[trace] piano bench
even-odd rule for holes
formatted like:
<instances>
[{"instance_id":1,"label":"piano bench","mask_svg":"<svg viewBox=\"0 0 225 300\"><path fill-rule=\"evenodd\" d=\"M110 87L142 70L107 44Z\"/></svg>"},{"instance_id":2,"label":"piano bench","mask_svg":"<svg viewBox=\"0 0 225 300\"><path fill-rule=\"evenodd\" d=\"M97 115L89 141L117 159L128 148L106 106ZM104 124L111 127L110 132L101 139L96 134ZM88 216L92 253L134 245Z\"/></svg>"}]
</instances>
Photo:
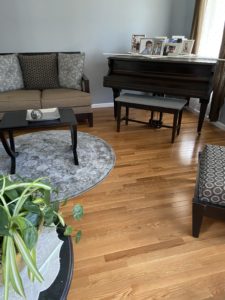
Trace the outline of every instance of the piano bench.
<instances>
[{"instance_id":1,"label":"piano bench","mask_svg":"<svg viewBox=\"0 0 225 300\"><path fill-rule=\"evenodd\" d=\"M178 136L179 134L181 125L183 109L187 102L187 100L183 99L167 98L155 96L151 96L131 94L126 93L115 99L117 108L117 132L120 132L120 125L121 121L125 120L127 126L128 122L129 121L148 124L150 123L135 120L129 118L129 108L132 108L154 111L162 113L166 113L173 114L173 126L166 125L162 125L162 127L172 128L172 135L171 142L174 143L176 132ZM121 118L121 108L122 106L126 107L126 113L125 117Z\"/></svg>"}]
</instances>

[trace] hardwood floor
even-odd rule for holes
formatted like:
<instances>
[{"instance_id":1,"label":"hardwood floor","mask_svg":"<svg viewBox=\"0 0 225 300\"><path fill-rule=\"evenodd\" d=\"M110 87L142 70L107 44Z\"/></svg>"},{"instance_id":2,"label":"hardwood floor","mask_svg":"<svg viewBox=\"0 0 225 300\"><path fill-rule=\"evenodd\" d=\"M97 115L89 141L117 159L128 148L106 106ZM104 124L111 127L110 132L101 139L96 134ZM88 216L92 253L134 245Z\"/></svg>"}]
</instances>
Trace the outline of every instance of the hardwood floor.
<instances>
[{"instance_id":1,"label":"hardwood floor","mask_svg":"<svg viewBox=\"0 0 225 300\"><path fill-rule=\"evenodd\" d=\"M79 126L79 130L91 133L102 138L112 145L116 155L116 163L115 167L106 179L94 188L80 196L69 201L63 209L67 222L84 231L80 243L74 246L75 266L73 279L68 300L119 299L171 299L176 300L225 299L225 223L216 220L204 219L199 239L191 237L191 206L195 183L198 153L206 143L225 145L225 132L215 127L206 121L200 137L196 134L197 118L193 113L185 110L180 134L174 144L170 144L171 134L171 129L164 128L158 129L148 129L143 125L131 123L127 126L121 125L121 132L117 133L112 109L99 109L94 112L94 128L88 128L86 124ZM73 221L70 215L71 208L76 203L83 204L85 212L83 220L78 223ZM147 118L148 112L132 112L133 117ZM166 121L171 122L171 118L167 116Z\"/></svg>"}]
</instances>

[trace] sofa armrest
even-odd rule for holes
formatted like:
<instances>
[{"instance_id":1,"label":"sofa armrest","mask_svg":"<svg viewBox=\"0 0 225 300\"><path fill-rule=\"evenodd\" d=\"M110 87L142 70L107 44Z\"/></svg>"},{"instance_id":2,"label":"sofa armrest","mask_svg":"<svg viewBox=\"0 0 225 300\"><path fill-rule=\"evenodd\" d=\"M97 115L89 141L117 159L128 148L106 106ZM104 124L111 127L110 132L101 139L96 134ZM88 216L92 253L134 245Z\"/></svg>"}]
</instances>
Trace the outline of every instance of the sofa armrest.
<instances>
[{"instance_id":1,"label":"sofa armrest","mask_svg":"<svg viewBox=\"0 0 225 300\"><path fill-rule=\"evenodd\" d=\"M85 74L83 74L82 79L81 85L82 87L82 91L85 92L90 93L89 83L89 79L87 78Z\"/></svg>"}]
</instances>

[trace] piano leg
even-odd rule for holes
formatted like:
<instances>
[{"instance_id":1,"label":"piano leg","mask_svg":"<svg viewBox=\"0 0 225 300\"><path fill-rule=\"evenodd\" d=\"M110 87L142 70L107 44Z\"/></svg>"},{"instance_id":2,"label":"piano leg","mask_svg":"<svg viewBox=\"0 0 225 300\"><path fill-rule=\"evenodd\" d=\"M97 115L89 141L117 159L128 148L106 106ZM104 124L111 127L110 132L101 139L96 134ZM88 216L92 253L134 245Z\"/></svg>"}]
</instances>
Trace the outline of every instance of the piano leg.
<instances>
[{"instance_id":1,"label":"piano leg","mask_svg":"<svg viewBox=\"0 0 225 300\"><path fill-rule=\"evenodd\" d=\"M116 103L115 99L120 96L120 94L121 90L119 89L112 88L113 92L114 104L114 118L117 119L117 101Z\"/></svg>"},{"instance_id":2,"label":"piano leg","mask_svg":"<svg viewBox=\"0 0 225 300\"><path fill-rule=\"evenodd\" d=\"M117 132L120 132L120 128L121 116L121 103L120 102L116 102L117 106Z\"/></svg>"},{"instance_id":3,"label":"piano leg","mask_svg":"<svg viewBox=\"0 0 225 300\"><path fill-rule=\"evenodd\" d=\"M206 100L202 99L200 99L200 104L201 102L199 117L197 131L199 135L201 132L202 127L204 120L205 115L207 108L208 102L210 101L206 102Z\"/></svg>"}]
</instances>

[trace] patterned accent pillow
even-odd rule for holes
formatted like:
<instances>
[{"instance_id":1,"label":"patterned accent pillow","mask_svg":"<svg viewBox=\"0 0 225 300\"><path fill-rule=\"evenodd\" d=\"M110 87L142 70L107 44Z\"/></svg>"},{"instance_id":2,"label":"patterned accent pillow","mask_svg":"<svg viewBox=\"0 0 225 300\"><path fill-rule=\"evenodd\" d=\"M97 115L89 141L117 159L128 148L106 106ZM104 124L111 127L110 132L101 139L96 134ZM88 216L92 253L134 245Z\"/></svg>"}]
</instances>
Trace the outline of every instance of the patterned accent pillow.
<instances>
[{"instance_id":1,"label":"patterned accent pillow","mask_svg":"<svg viewBox=\"0 0 225 300\"><path fill-rule=\"evenodd\" d=\"M0 55L0 92L3 92L13 90L20 89L24 87L21 69L19 63L18 58L16 54L11 54L9 55Z\"/></svg>"},{"instance_id":2,"label":"patterned accent pillow","mask_svg":"<svg viewBox=\"0 0 225 300\"><path fill-rule=\"evenodd\" d=\"M24 83L26 89L48 89L55 88L59 87L58 82L57 62L57 58L56 54L39 54L37 55L33 54L29 55L25 55L21 54L19 57L21 67L23 75Z\"/></svg>"},{"instance_id":3,"label":"patterned accent pillow","mask_svg":"<svg viewBox=\"0 0 225 300\"><path fill-rule=\"evenodd\" d=\"M59 83L61 87L67 88L71 88L79 90L81 90L81 82L83 74L85 54L83 53L77 54L73 54L59 53L58 58L59 79Z\"/></svg>"}]
</instances>

